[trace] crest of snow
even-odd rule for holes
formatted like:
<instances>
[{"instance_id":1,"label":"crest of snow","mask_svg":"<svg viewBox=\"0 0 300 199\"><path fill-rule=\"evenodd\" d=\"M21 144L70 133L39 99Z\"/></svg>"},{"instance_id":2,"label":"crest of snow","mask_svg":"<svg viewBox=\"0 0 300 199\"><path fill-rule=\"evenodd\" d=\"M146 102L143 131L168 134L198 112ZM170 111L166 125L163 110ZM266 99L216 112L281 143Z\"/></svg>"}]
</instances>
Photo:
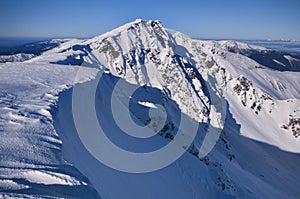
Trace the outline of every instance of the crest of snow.
<instances>
[{"instance_id":1,"label":"crest of snow","mask_svg":"<svg viewBox=\"0 0 300 199\"><path fill-rule=\"evenodd\" d=\"M7 179L2 180L1 178L0 181L0 186L2 190L11 190L26 189L30 188L30 186L25 185L16 183L15 181Z\"/></svg>"},{"instance_id":2,"label":"crest of snow","mask_svg":"<svg viewBox=\"0 0 300 199\"><path fill-rule=\"evenodd\" d=\"M150 102L148 102L138 101L138 105L139 104L146 107L152 108L156 108L158 107L154 104Z\"/></svg>"},{"instance_id":3,"label":"crest of snow","mask_svg":"<svg viewBox=\"0 0 300 199\"><path fill-rule=\"evenodd\" d=\"M66 185L81 185L81 182L80 182L74 178L68 175L61 174L59 173L55 173L47 171L31 170L33 171L27 171L19 173L16 175L11 175L18 178L22 178L28 180L28 181L33 183L49 185L53 184Z\"/></svg>"},{"instance_id":4,"label":"crest of snow","mask_svg":"<svg viewBox=\"0 0 300 199\"><path fill-rule=\"evenodd\" d=\"M298 61L296 62L300 62L300 60L295 58L288 55L284 55L284 58L286 58L292 66L292 63Z\"/></svg>"},{"instance_id":5,"label":"crest of snow","mask_svg":"<svg viewBox=\"0 0 300 199\"><path fill-rule=\"evenodd\" d=\"M285 67L286 67L286 65L279 61L275 59L273 59L274 62Z\"/></svg>"}]
</instances>

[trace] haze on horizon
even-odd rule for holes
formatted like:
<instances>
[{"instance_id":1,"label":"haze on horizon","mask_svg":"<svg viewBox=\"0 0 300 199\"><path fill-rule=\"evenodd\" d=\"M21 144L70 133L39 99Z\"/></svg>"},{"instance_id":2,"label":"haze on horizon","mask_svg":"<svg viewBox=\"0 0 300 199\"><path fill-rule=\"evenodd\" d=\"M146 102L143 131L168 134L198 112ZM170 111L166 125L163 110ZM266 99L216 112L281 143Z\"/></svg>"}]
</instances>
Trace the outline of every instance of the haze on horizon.
<instances>
[{"instance_id":1,"label":"haze on horizon","mask_svg":"<svg viewBox=\"0 0 300 199\"><path fill-rule=\"evenodd\" d=\"M300 1L296 0L254 0L250 1L240 0L230 0L226 1L220 0L203 1L203 0L193 1L195 0L176 2L162 1L154 0L146 2L134 0L128 1L100 1L94 0L88 1L66 0L61 1L45 0L4 0L0 2L0 37L5 38L52 38L75 37L91 37L102 34L137 18L146 19L159 19L168 28L182 32L192 37L201 38L253 39L287 39L300 40Z\"/></svg>"}]
</instances>

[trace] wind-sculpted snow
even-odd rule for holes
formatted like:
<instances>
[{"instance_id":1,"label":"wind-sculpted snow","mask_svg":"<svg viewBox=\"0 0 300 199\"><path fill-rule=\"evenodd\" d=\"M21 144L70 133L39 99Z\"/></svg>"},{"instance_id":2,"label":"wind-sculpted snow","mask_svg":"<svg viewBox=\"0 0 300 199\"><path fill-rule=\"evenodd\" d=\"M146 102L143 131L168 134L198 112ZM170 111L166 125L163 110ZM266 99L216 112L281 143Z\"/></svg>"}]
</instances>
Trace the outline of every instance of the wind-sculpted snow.
<instances>
[{"instance_id":1,"label":"wind-sculpted snow","mask_svg":"<svg viewBox=\"0 0 300 199\"><path fill-rule=\"evenodd\" d=\"M159 21L136 20L112 31L88 40L69 40L50 50L23 63L0 64L1 101L0 106L0 149L1 155L0 166L0 196L19 197L35 197L124 198L296 198L299 194L300 154L299 131L300 83L297 72L282 72L273 70L248 54L250 52L269 52L268 49L232 41L208 41L194 40L180 33L171 34ZM287 62L275 58L271 63L289 65L297 64L297 59L289 55L282 55Z\"/></svg>"},{"instance_id":2,"label":"wind-sculpted snow","mask_svg":"<svg viewBox=\"0 0 300 199\"><path fill-rule=\"evenodd\" d=\"M88 179L81 174L76 168L66 162L61 155L61 149L62 143L54 129L50 106L55 105L58 93L74 84L74 77L78 69L65 66L52 65L15 63L9 64L0 64L0 67L0 129L1 136L0 149L1 156L0 163L0 197L26 197L27 194L33 197L83 197L86 195L92 197L98 197L98 194L90 187ZM86 81L93 78L93 69L84 69L86 76L82 78L79 82Z\"/></svg>"}]
</instances>

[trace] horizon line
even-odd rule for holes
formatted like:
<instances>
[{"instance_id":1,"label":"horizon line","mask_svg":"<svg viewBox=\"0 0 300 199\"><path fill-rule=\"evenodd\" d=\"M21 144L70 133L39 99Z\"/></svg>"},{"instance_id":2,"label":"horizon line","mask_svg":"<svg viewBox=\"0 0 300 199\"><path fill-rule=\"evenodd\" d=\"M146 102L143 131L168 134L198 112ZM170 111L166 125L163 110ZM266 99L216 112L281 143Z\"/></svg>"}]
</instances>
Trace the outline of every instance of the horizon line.
<instances>
[{"instance_id":1,"label":"horizon line","mask_svg":"<svg viewBox=\"0 0 300 199\"><path fill-rule=\"evenodd\" d=\"M47 39L45 40L52 39L90 39L98 36L102 34L99 34L99 35L83 37L69 36L58 36L52 37L42 36L32 37L34 36L27 37L19 36L21 37L1 36L0 35L0 40L6 40L4 39L13 40L32 40ZM193 39L200 40L239 40L266 41L300 41L299 39L276 39L258 38L244 38L218 37L192 37L188 35L186 35Z\"/></svg>"}]
</instances>

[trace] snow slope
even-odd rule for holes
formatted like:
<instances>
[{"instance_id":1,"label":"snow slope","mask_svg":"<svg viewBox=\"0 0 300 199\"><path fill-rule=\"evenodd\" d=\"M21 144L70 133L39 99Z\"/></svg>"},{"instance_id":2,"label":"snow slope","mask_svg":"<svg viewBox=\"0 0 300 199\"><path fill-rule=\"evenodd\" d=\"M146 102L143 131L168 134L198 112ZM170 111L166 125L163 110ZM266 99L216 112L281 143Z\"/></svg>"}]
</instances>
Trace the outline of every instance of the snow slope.
<instances>
[{"instance_id":1,"label":"snow slope","mask_svg":"<svg viewBox=\"0 0 300 199\"><path fill-rule=\"evenodd\" d=\"M53 121L50 110L57 100L58 93L68 88L75 83L74 80L78 67L72 67L57 65L41 64L8 63L0 65L0 128L1 137L0 148L1 157L0 162L0 197L22 198L27 197L70 197L74 196L83 197L88 196L96 198L98 195L90 185L88 179L81 174L77 169L65 161L61 154L61 147L62 143L57 134L53 125ZM94 69L85 69L86 77L80 80L79 82L87 81L93 78Z\"/></svg>"},{"instance_id":2,"label":"snow slope","mask_svg":"<svg viewBox=\"0 0 300 199\"><path fill-rule=\"evenodd\" d=\"M297 198L300 194L299 188L300 162L299 123L300 95L299 88L300 80L297 72L282 72L270 69L244 54L250 50L263 52L268 49L232 41L209 41L193 40L180 33L171 34L159 21L136 20L112 31L88 40L70 40L24 63L0 64L1 106L1 152L0 191L6 196L19 197L40 197L119 198ZM196 136L190 146L176 145L186 152L173 163L164 168L150 172L130 173L119 171L96 159L81 139L72 105L74 90L79 89L89 96L88 89L95 84L98 85L95 94L95 107L97 119L109 139L120 148L137 153L144 153L156 150L171 143L177 135L190 136L194 126L180 132L181 117L189 118L190 124L197 124ZM137 124L159 130L156 136L142 139L129 136L123 128L131 128L129 123L122 127L117 121L113 109L122 110L124 104L117 104L112 108L113 96L118 96L121 100L134 85L139 89L130 95L128 107L131 119ZM215 147L203 158L203 145L207 137L218 134ZM82 120L89 124L89 116L85 117L84 110L88 109L87 100L75 105L82 109ZM83 76L74 87L74 81L76 74L81 67ZM103 140L96 140L99 149L105 144ZM99 81L96 76L98 72L104 72ZM125 112L119 114L121 121L125 118ZM85 125L86 133L94 130ZM142 162L145 167L156 163ZM104 148L101 153L113 153ZM164 114L168 115L165 121L161 123ZM120 167L128 163L120 160ZM118 84L123 87L116 91Z\"/></svg>"},{"instance_id":3,"label":"snow slope","mask_svg":"<svg viewBox=\"0 0 300 199\"><path fill-rule=\"evenodd\" d=\"M241 125L241 134L254 139L265 142L269 144L277 146L284 150L294 152L299 152L299 140L293 137L293 132L280 127L288 122L290 117L294 117L299 118L300 97L299 87L300 81L298 73L294 72L282 72L270 70L251 59L238 53L232 53L213 46L207 46L208 42L202 41L192 40L178 33L175 37L179 45L186 46L190 49L193 56L189 61L194 62L199 71L215 76L220 90L224 90L225 97L232 108L231 111L236 119ZM266 125L268 129L265 129Z\"/></svg>"}]
</instances>

